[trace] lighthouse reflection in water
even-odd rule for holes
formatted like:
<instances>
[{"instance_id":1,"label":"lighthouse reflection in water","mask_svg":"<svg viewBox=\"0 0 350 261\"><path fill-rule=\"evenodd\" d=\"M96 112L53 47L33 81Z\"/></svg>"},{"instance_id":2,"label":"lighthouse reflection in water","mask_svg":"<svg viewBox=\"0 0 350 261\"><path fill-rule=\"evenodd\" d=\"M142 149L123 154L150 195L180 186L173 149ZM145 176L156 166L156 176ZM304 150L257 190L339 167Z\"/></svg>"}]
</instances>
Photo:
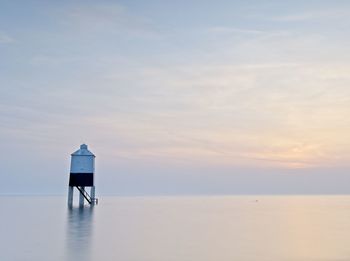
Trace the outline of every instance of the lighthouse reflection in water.
<instances>
[{"instance_id":1,"label":"lighthouse reflection in water","mask_svg":"<svg viewBox=\"0 0 350 261\"><path fill-rule=\"evenodd\" d=\"M91 254L91 249L93 233L93 216L94 208L88 207L76 207L68 208L67 213L66 241L66 256L66 260L70 261L77 260L85 260L89 261Z\"/></svg>"}]
</instances>

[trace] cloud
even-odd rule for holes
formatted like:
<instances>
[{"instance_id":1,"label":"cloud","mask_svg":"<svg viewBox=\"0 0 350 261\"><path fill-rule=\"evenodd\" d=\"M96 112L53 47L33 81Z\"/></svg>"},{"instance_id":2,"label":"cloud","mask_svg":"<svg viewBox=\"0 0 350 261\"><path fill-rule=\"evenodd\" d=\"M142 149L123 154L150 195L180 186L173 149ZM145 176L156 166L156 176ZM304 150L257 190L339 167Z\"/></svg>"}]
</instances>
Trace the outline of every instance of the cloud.
<instances>
[{"instance_id":1,"label":"cloud","mask_svg":"<svg viewBox=\"0 0 350 261\"><path fill-rule=\"evenodd\" d=\"M200 164L218 164L254 166L283 166L288 168L338 164L346 159L339 152L348 151L346 142L350 126L346 116L350 113L348 106L350 93L348 87L350 80L347 73L350 69L344 47L339 49L333 48L331 40L317 34L292 33L287 30L266 30L244 29L228 26L208 26L206 31L189 30L186 38L181 30L174 31L172 36L163 38L163 49L156 47L159 41L143 42L141 38L137 50L143 45L158 51L150 54L148 48L134 56L131 50L119 49L114 46L96 44L97 48L83 52L81 42L71 41L70 34L87 36L105 42L104 37L115 34L132 32L139 36L154 30L152 21L132 14L121 5L95 5L72 7L64 13L64 37L69 40L72 52L37 54L30 65L35 67L27 77L19 80L18 89L9 84L4 109L3 128L8 133L15 128L22 129L26 138L46 141L48 135L60 144L62 140L68 143L81 138L97 141L104 146L111 155L148 160L155 156L166 161L194 161ZM237 34L245 36L239 39L228 36ZM43 135L37 137L35 131ZM67 128L71 132L65 135ZM120 148L116 153L114 147Z\"/></svg>"},{"instance_id":2,"label":"cloud","mask_svg":"<svg viewBox=\"0 0 350 261\"><path fill-rule=\"evenodd\" d=\"M278 16L274 16L268 19L270 19L275 21L288 22L302 22L310 20L320 20L338 18L345 17L349 16L350 12L350 11L345 8L346 9L340 9L318 10L314 10L310 11L291 14L287 14Z\"/></svg>"},{"instance_id":3,"label":"cloud","mask_svg":"<svg viewBox=\"0 0 350 261\"><path fill-rule=\"evenodd\" d=\"M221 164L270 166L305 167L336 164L337 159L331 155L336 150L342 148L338 145L347 137L347 131L350 127L349 122L340 120L350 113L346 97L350 96L347 84L350 80L344 73L350 68L347 64L294 64L269 63L265 64L221 65L209 65L197 64L175 67L149 69L134 75L135 80L142 82L142 86L153 86L142 92L132 93L128 106L127 118L118 114L115 121L111 122L108 115L100 126L108 125L125 140L132 140L135 145L124 150L128 155L153 156L170 159L196 159L205 162L217 162ZM136 84L131 80L130 85Z\"/></svg>"},{"instance_id":4,"label":"cloud","mask_svg":"<svg viewBox=\"0 0 350 261\"><path fill-rule=\"evenodd\" d=\"M206 30L210 33L214 33L235 34L264 34L265 32L266 31L251 29L247 29L239 28L224 26L213 26L215 27L210 27Z\"/></svg>"},{"instance_id":5,"label":"cloud","mask_svg":"<svg viewBox=\"0 0 350 261\"><path fill-rule=\"evenodd\" d=\"M113 34L123 34L127 33L133 36L154 36L158 34L157 27L153 24L152 20L146 17L134 15L129 12L127 8L119 4L111 3L98 3L94 4L89 4L76 6L72 6L69 10L65 10L63 14L64 19L62 20L62 24L66 24L73 29L77 30L81 33L90 33L99 35L104 33Z\"/></svg>"},{"instance_id":6,"label":"cloud","mask_svg":"<svg viewBox=\"0 0 350 261\"><path fill-rule=\"evenodd\" d=\"M10 36L2 32L0 32L0 44L6 44L15 42L14 38L13 38Z\"/></svg>"}]
</instances>

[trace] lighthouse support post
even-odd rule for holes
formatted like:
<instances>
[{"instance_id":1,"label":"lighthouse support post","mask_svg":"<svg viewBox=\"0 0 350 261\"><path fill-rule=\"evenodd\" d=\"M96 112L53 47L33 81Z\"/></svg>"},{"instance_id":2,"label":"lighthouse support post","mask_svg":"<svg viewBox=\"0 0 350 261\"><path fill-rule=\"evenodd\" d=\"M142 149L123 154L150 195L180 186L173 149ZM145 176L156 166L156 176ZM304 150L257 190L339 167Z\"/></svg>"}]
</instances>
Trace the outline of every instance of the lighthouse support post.
<instances>
[{"instance_id":1,"label":"lighthouse support post","mask_svg":"<svg viewBox=\"0 0 350 261\"><path fill-rule=\"evenodd\" d=\"M95 203L95 186L92 186L90 190L90 194L92 201L91 200L91 205L95 205L96 201Z\"/></svg>"},{"instance_id":2,"label":"lighthouse support post","mask_svg":"<svg viewBox=\"0 0 350 261\"><path fill-rule=\"evenodd\" d=\"M73 193L74 191L72 186L69 186L68 193L68 206L71 207L73 206Z\"/></svg>"}]
</instances>

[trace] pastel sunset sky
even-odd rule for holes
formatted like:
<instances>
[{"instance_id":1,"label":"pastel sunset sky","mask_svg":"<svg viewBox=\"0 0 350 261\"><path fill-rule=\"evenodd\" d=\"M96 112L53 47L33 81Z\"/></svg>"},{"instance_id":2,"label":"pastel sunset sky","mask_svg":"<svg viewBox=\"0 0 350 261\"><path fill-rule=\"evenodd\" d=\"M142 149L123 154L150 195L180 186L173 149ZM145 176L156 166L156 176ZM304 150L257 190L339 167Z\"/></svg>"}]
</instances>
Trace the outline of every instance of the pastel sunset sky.
<instances>
[{"instance_id":1,"label":"pastel sunset sky","mask_svg":"<svg viewBox=\"0 0 350 261\"><path fill-rule=\"evenodd\" d=\"M350 193L350 1L299 0L243 1L140 1L12 1L0 0L0 118L1 170L0 194L64 194L67 188L70 154L85 142L96 155L97 193L124 195L163 194L295 194Z\"/></svg>"}]
</instances>

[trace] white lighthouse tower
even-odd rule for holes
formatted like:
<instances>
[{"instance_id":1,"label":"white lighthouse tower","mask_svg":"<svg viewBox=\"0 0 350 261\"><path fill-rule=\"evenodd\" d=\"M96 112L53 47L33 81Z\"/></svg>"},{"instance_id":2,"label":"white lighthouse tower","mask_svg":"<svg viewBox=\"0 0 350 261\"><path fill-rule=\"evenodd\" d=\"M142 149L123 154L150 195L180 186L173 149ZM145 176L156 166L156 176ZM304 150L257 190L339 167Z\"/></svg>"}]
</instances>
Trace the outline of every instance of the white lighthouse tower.
<instances>
[{"instance_id":1,"label":"white lighthouse tower","mask_svg":"<svg viewBox=\"0 0 350 261\"><path fill-rule=\"evenodd\" d=\"M88 150L88 146L86 144L82 144L78 150L71 155L70 177L69 179L68 206L72 207L73 203L73 195L74 187L76 187L79 192L79 206L83 207L84 203L84 198L91 205L97 204L97 200L95 197L94 174L95 158L94 154ZM85 187L91 187L90 195L85 191Z\"/></svg>"}]
</instances>

